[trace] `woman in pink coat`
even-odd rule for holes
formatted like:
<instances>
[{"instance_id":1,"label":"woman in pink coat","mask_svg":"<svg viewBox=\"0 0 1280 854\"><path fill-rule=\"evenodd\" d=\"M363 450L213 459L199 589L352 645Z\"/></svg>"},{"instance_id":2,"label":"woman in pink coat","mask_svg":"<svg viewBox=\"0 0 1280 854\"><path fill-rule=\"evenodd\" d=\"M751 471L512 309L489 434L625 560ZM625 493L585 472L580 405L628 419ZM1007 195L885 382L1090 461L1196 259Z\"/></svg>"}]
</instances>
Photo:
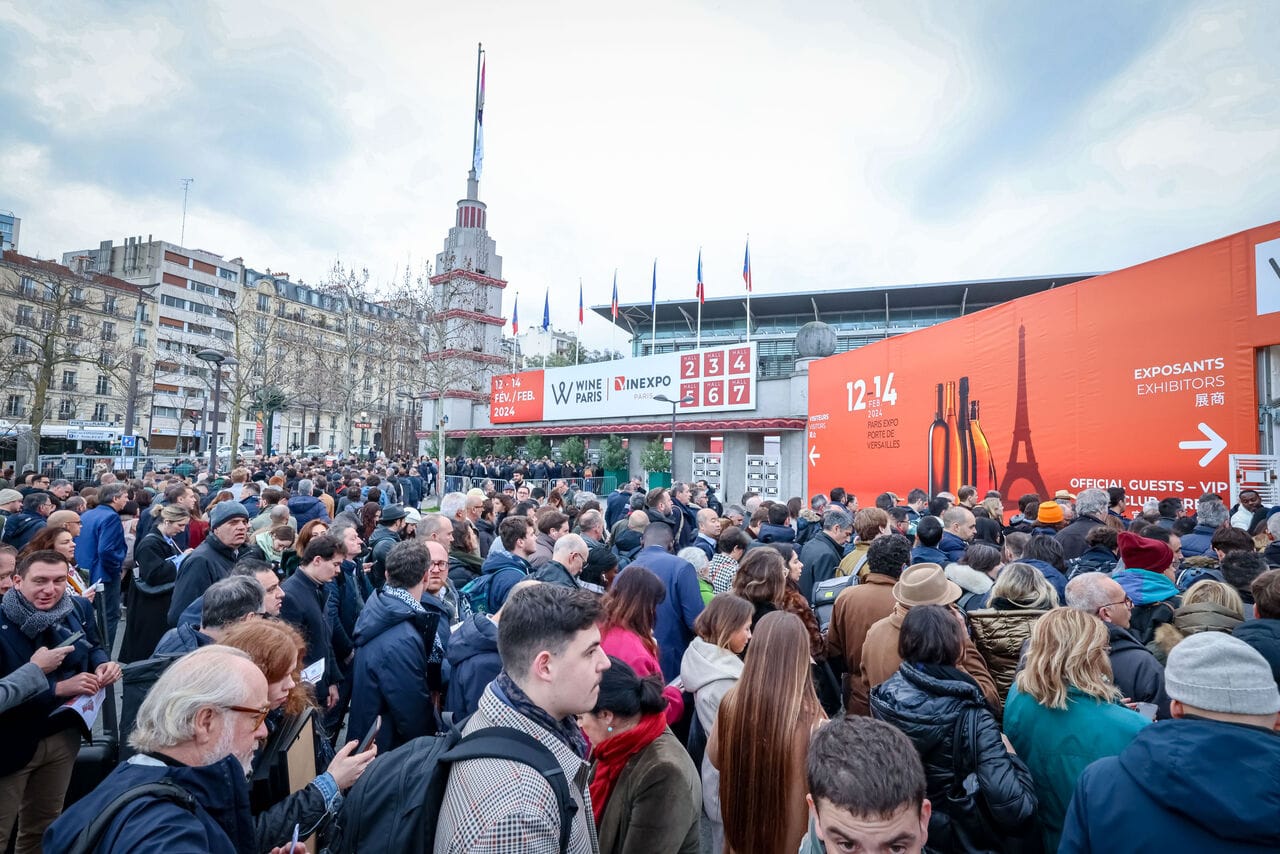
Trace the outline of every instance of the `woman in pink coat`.
<instances>
[{"instance_id":1,"label":"woman in pink coat","mask_svg":"<svg viewBox=\"0 0 1280 854\"><path fill-rule=\"evenodd\" d=\"M636 566L617 576L603 602L603 618L600 625L602 649L606 654L624 660L641 678L655 673L661 676L657 643L653 634L657 608L666 596L666 587L654 573L642 567ZM664 688L663 694L669 701L665 712L668 723L674 723L682 717L684 708L681 687L678 680Z\"/></svg>"}]
</instances>

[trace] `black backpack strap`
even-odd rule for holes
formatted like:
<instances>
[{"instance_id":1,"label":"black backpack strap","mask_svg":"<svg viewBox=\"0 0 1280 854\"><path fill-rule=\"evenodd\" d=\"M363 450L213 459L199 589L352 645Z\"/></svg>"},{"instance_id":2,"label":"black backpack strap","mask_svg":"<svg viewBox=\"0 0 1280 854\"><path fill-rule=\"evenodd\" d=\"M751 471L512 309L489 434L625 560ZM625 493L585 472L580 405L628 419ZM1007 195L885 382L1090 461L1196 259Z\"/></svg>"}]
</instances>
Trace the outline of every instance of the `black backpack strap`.
<instances>
[{"instance_id":1,"label":"black backpack strap","mask_svg":"<svg viewBox=\"0 0 1280 854\"><path fill-rule=\"evenodd\" d=\"M73 842L71 848L64 854L90 854L97 849L110 826L121 811L134 801L143 798L152 798L172 802L193 814L197 808L194 797L185 789L166 779L161 779L128 788L105 806L80 833Z\"/></svg>"},{"instance_id":2,"label":"black backpack strap","mask_svg":"<svg viewBox=\"0 0 1280 854\"><path fill-rule=\"evenodd\" d=\"M482 758L506 759L533 767L546 779L555 794L560 810L560 852L567 852L573 822L579 807L572 798L568 781L558 759L548 748L532 736L518 729L506 727L492 727L478 730L466 736L454 747L440 757L440 761L449 763Z\"/></svg>"}]
</instances>

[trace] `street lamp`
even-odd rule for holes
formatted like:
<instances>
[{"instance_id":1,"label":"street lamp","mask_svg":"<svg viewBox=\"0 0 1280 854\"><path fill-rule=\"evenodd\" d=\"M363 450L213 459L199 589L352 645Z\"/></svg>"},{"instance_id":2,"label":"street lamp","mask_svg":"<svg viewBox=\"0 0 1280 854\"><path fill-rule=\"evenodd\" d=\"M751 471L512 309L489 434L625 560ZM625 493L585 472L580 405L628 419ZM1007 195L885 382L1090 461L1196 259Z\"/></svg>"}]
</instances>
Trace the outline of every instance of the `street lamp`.
<instances>
[{"instance_id":1,"label":"street lamp","mask_svg":"<svg viewBox=\"0 0 1280 854\"><path fill-rule=\"evenodd\" d=\"M216 470L218 435L220 420L221 371L223 366L233 367L239 363L232 357L213 349L205 349L196 353L197 358L210 364L215 375L214 388L214 403L211 430L209 470L211 476Z\"/></svg>"},{"instance_id":2,"label":"street lamp","mask_svg":"<svg viewBox=\"0 0 1280 854\"><path fill-rule=\"evenodd\" d=\"M360 446L362 455L367 455L368 451L366 447L367 425L368 412L363 410L359 414L361 421L361 429Z\"/></svg>"},{"instance_id":3,"label":"street lamp","mask_svg":"<svg viewBox=\"0 0 1280 854\"><path fill-rule=\"evenodd\" d=\"M677 400L669 398L664 394L656 394L653 399L660 402L668 403L672 405L671 451L671 475L674 482L674 468L676 441L676 420L677 410L680 405L690 404L694 402L695 398L691 395L686 395Z\"/></svg>"},{"instance_id":4,"label":"street lamp","mask_svg":"<svg viewBox=\"0 0 1280 854\"><path fill-rule=\"evenodd\" d=\"M445 429L449 421L449 415L442 413L437 423L438 437L437 457L438 461L437 485L441 499L445 493ZM442 410L444 401L442 396L439 400Z\"/></svg>"}]
</instances>

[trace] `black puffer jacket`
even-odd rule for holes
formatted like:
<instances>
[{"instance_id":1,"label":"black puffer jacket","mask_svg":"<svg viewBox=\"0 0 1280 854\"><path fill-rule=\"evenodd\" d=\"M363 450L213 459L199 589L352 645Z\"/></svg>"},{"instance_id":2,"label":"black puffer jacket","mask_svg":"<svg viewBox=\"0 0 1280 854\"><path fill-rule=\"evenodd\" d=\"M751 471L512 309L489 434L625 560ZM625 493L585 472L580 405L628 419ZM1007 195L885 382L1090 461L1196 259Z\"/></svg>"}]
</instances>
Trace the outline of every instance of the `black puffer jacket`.
<instances>
[{"instance_id":1,"label":"black puffer jacket","mask_svg":"<svg viewBox=\"0 0 1280 854\"><path fill-rule=\"evenodd\" d=\"M904 662L896 674L873 690L870 699L872 716L896 726L910 738L923 760L927 782L927 795L934 807L929 826L929 846L940 851L971 851L957 840L947 808L947 793L955 781L957 767L953 757L956 737L960 739L961 771L967 774L971 769L975 743L978 760L976 769L981 798L988 808L990 828L998 837L1020 835L1030 831L1037 804L1033 780L1025 764L1004 747L999 726L979 688L972 681L946 680L934 677ZM996 847L975 850L1001 850Z\"/></svg>"}]
</instances>

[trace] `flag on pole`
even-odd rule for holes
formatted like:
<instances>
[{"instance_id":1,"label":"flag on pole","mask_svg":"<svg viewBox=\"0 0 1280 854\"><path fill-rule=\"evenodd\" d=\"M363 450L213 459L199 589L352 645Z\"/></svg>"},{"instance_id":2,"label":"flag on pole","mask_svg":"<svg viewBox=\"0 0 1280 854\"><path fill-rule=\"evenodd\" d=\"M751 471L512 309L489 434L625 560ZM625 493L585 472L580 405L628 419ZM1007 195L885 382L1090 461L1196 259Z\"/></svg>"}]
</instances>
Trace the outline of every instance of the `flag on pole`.
<instances>
[{"instance_id":1,"label":"flag on pole","mask_svg":"<svg viewBox=\"0 0 1280 854\"><path fill-rule=\"evenodd\" d=\"M748 239L744 256L743 276L747 292L751 292L752 288L752 281L749 250L749 239Z\"/></svg>"},{"instance_id":2,"label":"flag on pole","mask_svg":"<svg viewBox=\"0 0 1280 854\"><path fill-rule=\"evenodd\" d=\"M513 336L518 335L519 331L518 308L518 294L517 294L514 302L512 322L512 332Z\"/></svg>"},{"instance_id":3,"label":"flag on pole","mask_svg":"<svg viewBox=\"0 0 1280 854\"><path fill-rule=\"evenodd\" d=\"M541 327L544 331L548 330L550 325L549 314L549 289L548 287L544 301L544 314Z\"/></svg>"},{"instance_id":4,"label":"flag on pole","mask_svg":"<svg viewBox=\"0 0 1280 854\"><path fill-rule=\"evenodd\" d=\"M485 68L488 60L483 60L481 66L476 105L476 117L475 146L473 154L473 169L478 181L481 176L484 157L483 146L484 142L483 131L483 117L485 94Z\"/></svg>"},{"instance_id":5,"label":"flag on pole","mask_svg":"<svg viewBox=\"0 0 1280 854\"><path fill-rule=\"evenodd\" d=\"M650 353L655 352L654 348L656 344L656 257L653 267L653 273L651 295L651 346Z\"/></svg>"},{"instance_id":6,"label":"flag on pole","mask_svg":"<svg viewBox=\"0 0 1280 854\"><path fill-rule=\"evenodd\" d=\"M705 303L705 294L702 271L701 252L701 247L698 254L697 272L696 295L700 305Z\"/></svg>"},{"instance_id":7,"label":"flag on pole","mask_svg":"<svg viewBox=\"0 0 1280 854\"><path fill-rule=\"evenodd\" d=\"M616 322L619 315L619 304L616 279L617 273L616 268L613 280L612 303L611 307L612 319Z\"/></svg>"},{"instance_id":8,"label":"flag on pole","mask_svg":"<svg viewBox=\"0 0 1280 854\"><path fill-rule=\"evenodd\" d=\"M579 325L581 326L584 321L584 310L583 287L581 279L580 280L579 319Z\"/></svg>"}]
</instances>

